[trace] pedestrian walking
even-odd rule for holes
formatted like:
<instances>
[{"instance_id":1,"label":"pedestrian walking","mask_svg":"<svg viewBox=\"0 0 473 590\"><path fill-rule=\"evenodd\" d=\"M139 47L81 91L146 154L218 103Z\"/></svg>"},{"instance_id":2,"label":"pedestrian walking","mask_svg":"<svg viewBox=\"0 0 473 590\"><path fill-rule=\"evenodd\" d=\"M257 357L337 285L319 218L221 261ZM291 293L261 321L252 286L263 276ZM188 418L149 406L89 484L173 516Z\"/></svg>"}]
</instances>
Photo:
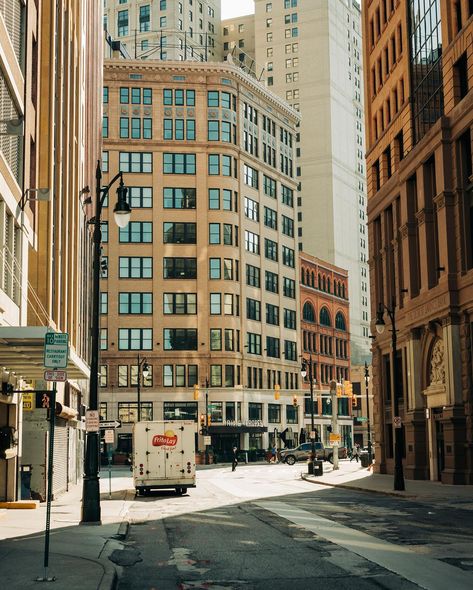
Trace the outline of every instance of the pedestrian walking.
<instances>
[{"instance_id":1,"label":"pedestrian walking","mask_svg":"<svg viewBox=\"0 0 473 590\"><path fill-rule=\"evenodd\" d=\"M350 463L353 459L356 459L357 464L359 462L360 450L360 446L359 444L355 444L355 446L353 449L352 454L350 459Z\"/></svg>"},{"instance_id":2,"label":"pedestrian walking","mask_svg":"<svg viewBox=\"0 0 473 590\"><path fill-rule=\"evenodd\" d=\"M277 452L276 444L275 446L274 444L271 450L271 462L276 463L277 463L278 459Z\"/></svg>"},{"instance_id":3,"label":"pedestrian walking","mask_svg":"<svg viewBox=\"0 0 473 590\"><path fill-rule=\"evenodd\" d=\"M237 457L237 453L238 449L237 449L236 445L234 445L232 451L233 455L232 456L232 471L235 471L236 468L238 463Z\"/></svg>"}]
</instances>

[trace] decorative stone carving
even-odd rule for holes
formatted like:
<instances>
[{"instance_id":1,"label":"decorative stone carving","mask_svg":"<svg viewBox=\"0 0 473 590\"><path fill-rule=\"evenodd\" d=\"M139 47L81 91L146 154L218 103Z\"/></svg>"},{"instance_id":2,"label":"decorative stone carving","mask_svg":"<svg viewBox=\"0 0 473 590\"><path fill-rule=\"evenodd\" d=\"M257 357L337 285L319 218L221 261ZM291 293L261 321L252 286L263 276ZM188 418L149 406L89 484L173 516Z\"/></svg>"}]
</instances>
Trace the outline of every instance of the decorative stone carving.
<instances>
[{"instance_id":1,"label":"decorative stone carving","mask_svg":"<svg viewBox=\"0 0 473 590\"><path fill-rule=\"evenodd\" d=\"M445 384L445 375L444 352L444 345L443 340L439 338L436 340L432 349L430 364L430 385L441 385Z\"/></svg>"}]
</instances>

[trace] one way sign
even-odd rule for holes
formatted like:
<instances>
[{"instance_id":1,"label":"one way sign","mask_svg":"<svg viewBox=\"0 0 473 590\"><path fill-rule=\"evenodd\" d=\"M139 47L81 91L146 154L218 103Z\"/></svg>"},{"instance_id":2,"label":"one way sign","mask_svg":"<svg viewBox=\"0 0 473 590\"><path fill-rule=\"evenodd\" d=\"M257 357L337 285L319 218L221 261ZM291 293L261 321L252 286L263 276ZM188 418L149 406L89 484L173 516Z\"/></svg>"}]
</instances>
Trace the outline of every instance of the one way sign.
<instances>
[{"instance_id":1,"label":"one way sign","mask_svg":"<svg viewBox=\"0 0 473 590\"><path fill-rule=\"evenodd\" d=\"M109 420L107 421L100 421L100 429L113 429L120 428L122 424L120 420Z\"/></svg>"}]
</instances>

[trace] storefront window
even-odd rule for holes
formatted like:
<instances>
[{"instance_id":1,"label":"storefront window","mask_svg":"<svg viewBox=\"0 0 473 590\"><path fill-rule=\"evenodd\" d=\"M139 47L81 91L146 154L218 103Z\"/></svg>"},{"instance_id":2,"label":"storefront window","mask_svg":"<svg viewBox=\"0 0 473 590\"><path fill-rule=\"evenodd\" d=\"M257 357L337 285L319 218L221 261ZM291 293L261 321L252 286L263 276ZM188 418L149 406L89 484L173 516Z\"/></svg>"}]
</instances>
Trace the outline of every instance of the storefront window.
<instances>
[{"instance_id":1,"label":"storefront window","mask_svg":"<svg viewBox=\"0 0 473 590\"><path fill-rule=\"evenodd\" d=\"M262 449L263 447L263 443L262 434L260 433L250 433L249 436L249 446L250 450L253 449ZM257 405L262 405L260 404L254 404Z\"/></svg>"},{"instance_id":2,"label":"storefront window","mask_svg":"<svg viewBox=\"0 0 473 590\"><path fill-rule=\"evenodd\" d=\"M236 421L236 411L235 402L226 402L225 407L225 417L227 421Z\"/></svg>"},{"instance_id":3,"label":"storefront window","mask_svg":"<svg viewBox=\"0 0 473 590\"><path fill-rule=\"evenodd\" d=\"M268 404L268 422L271 423L280 423L281 421L281 406L278 404Z\"/></svg>"},{"instance_id":4,"label":"storefront window","mask_svg":"<svg viewBox=\"0 0 473 590\"><path fill-rule=\"evenodd\" d=\"M164 420L191 420L197 423L198 413L197 402L164 402Z\"/></svg>"},{"instance_id":5,"label":"storefront window","mask_svg":"<svg viewBox=\"0 0 473 590\"><path fill-rule=\"evenodd\" d=\"M118 416L119 420L124 423L136 422L138 414L138 406L137 402L118 402ZM153 421L153 409L152 402L140 402L141 410L141 421Z\"/></svg>"},{"instance_id":6,"label":"storefront window","mask_svg":"<svg viewBox=\"0 0 473 590\"><path fill-rule=\"evenodd\" d=\"M262 404L260 403L249 403L248 412L248 414L249 420L262 420Z\"/></svg>"}]
</instances>

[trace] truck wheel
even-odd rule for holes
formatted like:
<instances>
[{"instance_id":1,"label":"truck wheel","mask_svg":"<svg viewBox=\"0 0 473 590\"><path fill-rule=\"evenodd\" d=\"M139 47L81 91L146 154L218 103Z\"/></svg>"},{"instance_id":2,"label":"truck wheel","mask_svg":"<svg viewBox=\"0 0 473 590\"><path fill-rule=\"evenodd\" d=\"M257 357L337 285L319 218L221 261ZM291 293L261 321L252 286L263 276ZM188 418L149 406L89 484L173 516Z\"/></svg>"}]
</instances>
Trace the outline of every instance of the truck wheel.
<instances>
[{"instance_id":1,"label":"truck wheel","mask_svg":"<svg viewBox=\"0 0 473 590\"><path fill-rule=\"evenodd\" d=\"M294 465L296 461L295 456L291 455L289 455L288 457L287 455L285 462L289 465Z\"/></svg>"},{"instance_id":2,"label":"truck wheel","mask_svg":"<svg viewBox=\"0 0 473 590\"><path fill-rule=\"evenodd\" d=\"M176 487L175 490L177 495L182 495L184 491L184 488L180 487Z\"/></svg>"}]
</instances>

